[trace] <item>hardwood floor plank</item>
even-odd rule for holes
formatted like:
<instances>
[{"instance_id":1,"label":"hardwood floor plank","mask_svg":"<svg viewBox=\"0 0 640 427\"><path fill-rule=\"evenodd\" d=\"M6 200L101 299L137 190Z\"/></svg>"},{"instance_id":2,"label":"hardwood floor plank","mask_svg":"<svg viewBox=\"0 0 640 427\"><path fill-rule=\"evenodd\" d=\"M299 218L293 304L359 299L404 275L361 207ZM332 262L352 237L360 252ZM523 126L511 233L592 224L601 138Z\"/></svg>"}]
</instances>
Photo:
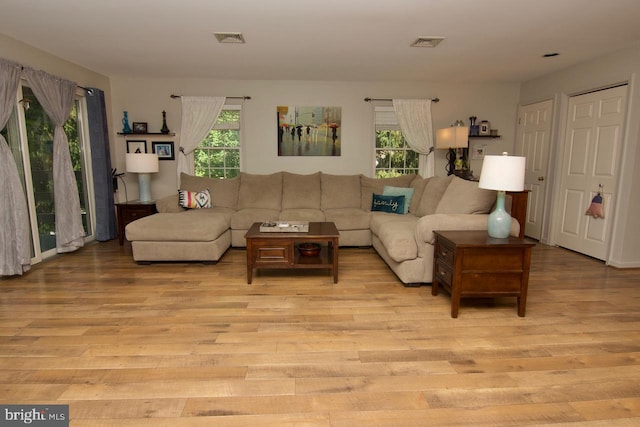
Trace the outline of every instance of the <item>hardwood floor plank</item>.
<instances>
[{"instance_id":1,"label":"hardwood floor plank","mask_svg":"<svg viewBox=\"0 0 640 427\"><path fill-rule=\"evenodd\" d=\"M640 270L617 270L592 259L559 248L537 245L533 251L526 318L517 317L514 298L463 300L457 320L450 317L451 297L444 292L434 298L429 287L405 288L371 248L345 248L340 251L340 281L336 285L325 271L263 271L247 286L245 251L231 248L215 266L198 263L162 263L140 266L132 261L130 246L110 242L88 245L75 253L62 255L37 265L22 277L0 279L0 404L70 404L71 426L347 426L623 426L640 425Z\"/></svg>"}]
</instances>

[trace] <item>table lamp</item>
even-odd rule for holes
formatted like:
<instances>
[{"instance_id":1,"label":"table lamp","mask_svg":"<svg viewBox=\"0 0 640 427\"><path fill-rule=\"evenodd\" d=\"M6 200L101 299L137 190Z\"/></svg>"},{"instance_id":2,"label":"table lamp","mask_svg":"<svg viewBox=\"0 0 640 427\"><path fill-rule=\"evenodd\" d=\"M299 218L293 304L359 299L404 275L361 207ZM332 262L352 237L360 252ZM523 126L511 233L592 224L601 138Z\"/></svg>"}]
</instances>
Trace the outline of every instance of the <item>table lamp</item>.
<instances>
[{"instance_id":1,"label":"table lamp","mask_svg":"<svg viewBox=\"0 0 640 427\"><path fill-rule=\"evenodd\" d=\"M448 152L446 156L448 163L446 170L448 175L452 175L455 169L456 153L455 149L468 147L468 138L469 128L465 126L455 125L450 127L437 130L436 135L436 143L435 145L436 149L448 149Z\"/></svg>"},{"instance_id":2,"label":"table lamp","mask_svg":"<svg viewBox=\"0 0 640 427\"><path fill-rule=\"evenodd\" d=\"M150 173L155 173L159 171L159 160L157 154L151 153L127 153L125 161L126 163L126 172L138 173L139 195L139 200L143 202L148 202L152 201L151 194L151 180Z\"/></svg>"},{"instance_id":3,"label":"table lamp","mask_svg":"<svg viewBox=\"0 0 640 427\"><path fill-rule=\"evenodd\" d=\"M505 201L506 191L524 191L524 181L526 158L517 156L508 156L505 151L502 155L485 155L479 182L479 187L484 189L497 190L497 198L495 210L489 215L488 224L488 233L490 237L497 238L508 238L511 226L511 217L505 209ZM520 224L521 228L525 224Z\"/></svg>"}]
</instances>

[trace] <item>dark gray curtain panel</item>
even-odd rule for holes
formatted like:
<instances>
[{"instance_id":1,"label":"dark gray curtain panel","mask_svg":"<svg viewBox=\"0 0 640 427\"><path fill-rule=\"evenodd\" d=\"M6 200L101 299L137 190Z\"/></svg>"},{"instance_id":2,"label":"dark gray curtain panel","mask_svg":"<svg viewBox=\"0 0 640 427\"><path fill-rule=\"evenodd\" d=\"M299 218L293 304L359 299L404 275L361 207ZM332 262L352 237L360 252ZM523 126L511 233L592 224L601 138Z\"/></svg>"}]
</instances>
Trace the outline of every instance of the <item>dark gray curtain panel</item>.
<instances>
[{"instance_id":1,"label":"dark gray curtain panel","mask_svg":"<svg viewBox=\"0 0 640 427\"><path fill-rule=\"evenodd\" d=\"M107 241L117 237L117 231L114 201L112 173L109 144L109 136L106 115L104 96L104 92L96 88L91 88L93 94L87 93L86 97L92 164L96 213L95 211L96 223L95 238L99 241Z\"/></svg>"}]
</instances>

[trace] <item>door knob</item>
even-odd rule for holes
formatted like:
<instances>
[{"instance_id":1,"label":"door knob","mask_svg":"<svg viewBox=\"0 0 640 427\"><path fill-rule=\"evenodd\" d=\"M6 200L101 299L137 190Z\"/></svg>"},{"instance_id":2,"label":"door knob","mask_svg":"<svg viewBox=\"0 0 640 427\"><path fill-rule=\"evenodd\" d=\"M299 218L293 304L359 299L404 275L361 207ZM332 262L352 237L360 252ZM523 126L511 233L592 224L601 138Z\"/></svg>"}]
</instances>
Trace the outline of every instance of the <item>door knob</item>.
<instances>
[{"instance_id":1,"label":"door knob","mask_svg":"<svg viewBox=\"0 0 640 427\"><path fill-rule=\"evenodd\" d=\"M545 178L544 176L539 176L537 179L537 180L542 182L543 180L544 182Z\"/></svg>"}]
</instances>

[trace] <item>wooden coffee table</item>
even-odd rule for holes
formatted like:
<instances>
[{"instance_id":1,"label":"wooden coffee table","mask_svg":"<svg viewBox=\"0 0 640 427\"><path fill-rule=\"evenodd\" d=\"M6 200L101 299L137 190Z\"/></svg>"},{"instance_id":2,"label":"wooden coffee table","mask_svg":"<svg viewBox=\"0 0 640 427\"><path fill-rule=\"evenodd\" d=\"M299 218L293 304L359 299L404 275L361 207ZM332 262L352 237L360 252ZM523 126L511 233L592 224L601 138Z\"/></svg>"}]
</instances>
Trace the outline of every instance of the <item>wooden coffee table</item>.
<instances>
[{"instance_id":1,"label":"wooden coffee table","mask_svg":"<svg viewBox=\"0 0 640 427\"><path fill-rule=\"evenodd\" d=\"M254 223L245 235L247 250L247 283L252 284L253 269L328 269L332 271L334 283L338 283L338 262L339 232L333 222L309 222L309 232L260 232L260 223ZM320 253L316 256L304 256L299 253L297 246L302 243L318 243L322 245Z\"/></svg>"},{"instance_id":2,"label":"wooden coffee table","mask_svg":"<svg viewBox=\"0 0 640 427\"><path fill-rule=\"evenodd\" d=\"M489 237L486 231L435 231L436 240L434 250L434 264L432 288L432 295L437 295L441 286L451 294L451 317L457 318L461 298L478 297L517 297L517 315L524 318L525 314L532 249L536 243L525 238L513 237L498 239Z\"/></svg>"}]
</instances>

